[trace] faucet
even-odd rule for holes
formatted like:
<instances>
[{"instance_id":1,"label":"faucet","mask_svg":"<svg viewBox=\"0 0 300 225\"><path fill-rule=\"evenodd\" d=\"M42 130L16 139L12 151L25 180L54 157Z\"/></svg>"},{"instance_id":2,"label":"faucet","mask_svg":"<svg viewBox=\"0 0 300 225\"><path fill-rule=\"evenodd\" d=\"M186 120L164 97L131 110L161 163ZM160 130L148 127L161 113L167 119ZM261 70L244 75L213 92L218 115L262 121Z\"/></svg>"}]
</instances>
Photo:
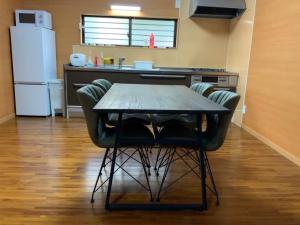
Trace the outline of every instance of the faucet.
<instances>
[{"instance_id":1,"label":"faucet","mask_svg":"<svg viewBox=\"0 0 300 225\"><path fill-rule=\"evenodd\" d=\"M119 57L119 62L118 60L119 64L119 68L122 68L123 64L125 60L125 57Z\"/></svg>"}]
</instances>

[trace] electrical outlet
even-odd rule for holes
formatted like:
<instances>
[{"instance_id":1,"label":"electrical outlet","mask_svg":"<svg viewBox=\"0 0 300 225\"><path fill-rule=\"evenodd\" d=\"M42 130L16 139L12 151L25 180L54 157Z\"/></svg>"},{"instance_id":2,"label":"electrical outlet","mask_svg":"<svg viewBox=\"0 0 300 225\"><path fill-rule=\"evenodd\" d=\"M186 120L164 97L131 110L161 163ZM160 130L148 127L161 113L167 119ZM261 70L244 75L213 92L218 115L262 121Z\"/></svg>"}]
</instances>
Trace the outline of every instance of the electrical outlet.
<instances>
[{"instance_id":1,"label":"electrical outlet","mask_svg":"<svg viewBox=\"0 0 300 225\"><path fill-rule=\"evenodd\" d=\"M242 109L242 113L245 114L246 114L246 105L244 105Z\"/></svg>"}]
</instances>

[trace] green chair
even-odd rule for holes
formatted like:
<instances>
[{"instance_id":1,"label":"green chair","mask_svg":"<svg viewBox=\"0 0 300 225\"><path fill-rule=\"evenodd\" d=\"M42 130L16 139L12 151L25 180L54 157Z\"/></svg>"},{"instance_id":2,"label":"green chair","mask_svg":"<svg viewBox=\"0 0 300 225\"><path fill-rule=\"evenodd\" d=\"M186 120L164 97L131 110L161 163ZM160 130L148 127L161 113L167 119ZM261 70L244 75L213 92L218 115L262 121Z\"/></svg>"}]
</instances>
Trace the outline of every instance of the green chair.
<instances>
[{"instance_id":1,"label":"green chair","mask_svg":"<svg viewBox=\"0 0 300 225\"><path fill-rule=\"evenodd\" d=\"M231 122L232 117L237 106L239 101L240 97L239 95L233 92L227 91L216 91L209 95L209 99L214 102L221 105L230 110L230 113L225 114L221 115L215 114L206 114L207 125L207 129L204 133L204 137L203 141L205 149L205 151L212 151L217 150L221 147L224 142L227 132L229 126Z\"/></svg>"},{"instance_id":2,"label":"green chair","mask_svg":"<svg viewBox=\"0 0 300 225\"><path fill-rule=\"evenodd\" d=\"M205 164L214 190L210 189L216 196L217 200L217 204L219 204L219 197L211 169L206 152L209 151L216 151L223 145L232 117L240 98L239 94L227 91L217 91L210 94L208 98L212 101L229 109L231 113L223 114L206 114L207 122L207 128L202 134L202 138L199 140L199 131L196 129L191 127L183 122L171 123L166 123L164 127L160 131L156 131L157 141L161 147L165 147L168 148L173 147L174 150L170 153L170 149L163 154L159 153L157 160L159 165L155 167L157 176L160 168L166 166L166 169L164 173L164 179L168 170L173 160L166 161L166 157L170 159L170 154L177 154L181 158L179 153L175 151L177 147L188 148L180 151L187 151L185 155L195 162L197 162L197 151L195 151L196 157L191 155L190 149L199 149L200 145L204 148L205 154ZM159 196L164 182L163 178L158 196ZM195 173L192 167L190 167L191 171ZM200 140L203 143L199 143Z\"/></svg>"},{"instance_id":3,"label":"green chair","mask_svg":"<svg viewBox=\"0 0 300 225\"><path fill-rule=\"evenodd\" d=\"M117 133L115 127L106 127L104 120L105 115L101 115L94 111L93 112L93 108L104 95L104 91L100 88L96 86L92 85L87 85L77 90L77 94L84 113L88 130L89 135L93 143L97 146L101 148L105 148L106 150L100 169L94 188L91 200L91 202L94 202L94 194L100 188L97 188L98 182L102 172L102 170L105 166L105 160L108 156L110 149L115 147L116 137ZM144 159L140 161L143 167L146 177L147 183L149 190L152 201L152 193L150 188L148 175L146 171L145 159L148 158L147 152L144 148L153 146L155 141L152 132L145 126L139 123L124 123L121 128L119 137L118 148L125 148L132 147L137 148L136 152ZM123 170L125 170L120 166L118 167ZM104 184L102 182L101 186Z\"/></svg>"},{"instance_id":4,"label":"green chair","mask_svg":"<svg viewBox=\"0 0 300 225\"><path fill-rule=\"evenodd\" d=\"M105 79L98 79L96 80L95 80L91 83L94 85L99 87L105 91L106 92L111 88L112 84L112 83Z\"/></svg>"},{"instance_id":5,"label":"green chair","mask_svg":"<svg viewBox=\"0 0 300 225\"><path fill-rule=\"evenodd\" d=\"M149 125L151 124L151 120L149 116L146 114L140 114L136 113L132 114L124 113L122 119L123 117L123 121L127 121L140 123L145 125ZM111 88L112 84L108 81L104 79L93 80L92 84L102 89L105 93ZM107 125L112 126L116 126L118 122L118 114L114 113L110 113L109 115L108 113L108 118L106 121Z\"/></svg>"},{"instance_id":6,"label":"green chair","mask_svg":"<svg viewBox=\"0 0 300 225\"><path fill-rule=\"evenodd\" d=\"M212 84L208 83L196 83L192 85L191 86L190 88L197 93L205 97L207 97L213 92L213 88L214 86Z\"/></svg>"},{"instance_id":7,"label":"green chair","mask_svg":"<svg viewBox=\"0 0 300 225\"><path fill-rule=\"evenodd\" d=\"M153 124L158 127L162 127L167 122L179 122L177 121L183 122L190 125L192 127L194 127L196 125L197 121L197 117L195 115L179 114L181 115L165 114L155 114L151 115L151 117ZM209 94L212 93L213 89L213 85L212 85L208 83L194 83L190 88L194 91L200 95L205 96L203 97L208 97Z\"/></svg>"}]
</instances>

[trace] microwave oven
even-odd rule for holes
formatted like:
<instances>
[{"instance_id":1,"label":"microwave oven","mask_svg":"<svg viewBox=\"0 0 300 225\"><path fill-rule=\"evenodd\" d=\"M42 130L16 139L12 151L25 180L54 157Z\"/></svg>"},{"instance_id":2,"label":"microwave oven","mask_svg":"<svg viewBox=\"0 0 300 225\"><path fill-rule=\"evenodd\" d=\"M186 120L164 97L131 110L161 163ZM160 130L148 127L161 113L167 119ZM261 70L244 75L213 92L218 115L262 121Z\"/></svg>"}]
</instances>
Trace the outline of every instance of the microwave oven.
<instances>
[{"instance_id":1,"label":"microwave oven","mask_svg":"<svg viewBox=\"0 0 300 225\"><path fill-rule=\"evenodd\" d=\"M29 26L40 27L50 29L52 29L52 19L51 14L45 11L33 10L17 10L15 11L16 21L16 26Z\"/></svg>"}]
</instances>

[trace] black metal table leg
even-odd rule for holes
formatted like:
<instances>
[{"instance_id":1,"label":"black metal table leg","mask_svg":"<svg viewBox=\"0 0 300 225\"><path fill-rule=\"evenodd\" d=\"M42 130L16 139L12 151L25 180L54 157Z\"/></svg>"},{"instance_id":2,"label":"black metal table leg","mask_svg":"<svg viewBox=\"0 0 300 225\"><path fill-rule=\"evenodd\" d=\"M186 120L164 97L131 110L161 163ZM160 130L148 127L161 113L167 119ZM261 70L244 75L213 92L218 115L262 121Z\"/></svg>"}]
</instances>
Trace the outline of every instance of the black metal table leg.
<instances>
[{"instance_id":1,"label":"black metal table leg","mask_svg":"<svg viewBox=\"0 0 300 225\"><path fill-rule=\"evenodd\" d=\"M199 211L207 210L206 184L206 174L205 159L204 150L202 142L202 128L201 130L202 122L202 115L198 116L198 122L199 144L199 161L201 177L201 190L202 202L199 204L163 204L159 203L141 204L126 204L110 203L110 199L112 187L114 171L115 167L119 141L119 137L121 129L122 123L122 113L119 113L116 138L113 154L109 181L106 199L105 208L108 210L201 210Z\"/></svg>"},{"instance_id":2,"label":"black metal table leg","mask_svg":"<svg viewBox=\"0 0 300 225\"><path fill-rule=\"evenodd\" d=\"M201 181L202 197L202 202L204 211L205 210L207 210L207 204L206 187L206 173L204 153L202 149L200 147L199 151L200 149L200 165Z\"/></svg>"},{"instance_id":3,"label":"black metal table leg","mask_svg":"<svg viewBox=\"0 0 300 225\"><path fill-rule=\"evenodd\" d=\"M98 182L101 175L102 175L102 171L105 166L105 161L109 151L109 149L106 149L105 154L103 158L99 172L97 178L96 182L94 186L93 192L92 194L91 203L94 203L94 194L96 193L97 189Z\"/></svg>"},{"instance_id":4,"label":"black metal table leg","mask_svg":"<svg viewBox=\"0 0 300 225\"><path fill-rule=\"evenodd\" d=\"M203 210L207 210L207 204L206 185L206 172L205 161L204 148L202 140L202 134L203 136L202 129L202 113L201 113L197 115L197 125L199 141L199 160L201 179L201 190L202 200Z\"/></svg>"},{"instance_id":5,"label":"black metal table leg","mask_svg":"<svg viewBox=\"0 0 300 225\"><path fill-rule=\"evenodd\" d=\"M111 203L109 209L112 210L155 210L159 211L164 210L191 210L204 211L204 209L203 204L163 204L159 203L141 204L121 204Z\"/></svg>"},{"instance_id":6,"label":"black metal table leg","mask_svg":"<svg viewBox=\"0 0 300 225\"><path fill-rule=\"evenodd\" d=\"M118 148L119 140L119 136L121 131L122 121L122 113L119 113L118 120L117 128L116 133L116 137L115 144L113 152L113 157L111 163L111 169L110 174L108 187L106 199L105 206L106 209L110 209L111 204L110 203L110 198L112 186L114 173L115 164Z\"/></svg>"}]
</instances>

